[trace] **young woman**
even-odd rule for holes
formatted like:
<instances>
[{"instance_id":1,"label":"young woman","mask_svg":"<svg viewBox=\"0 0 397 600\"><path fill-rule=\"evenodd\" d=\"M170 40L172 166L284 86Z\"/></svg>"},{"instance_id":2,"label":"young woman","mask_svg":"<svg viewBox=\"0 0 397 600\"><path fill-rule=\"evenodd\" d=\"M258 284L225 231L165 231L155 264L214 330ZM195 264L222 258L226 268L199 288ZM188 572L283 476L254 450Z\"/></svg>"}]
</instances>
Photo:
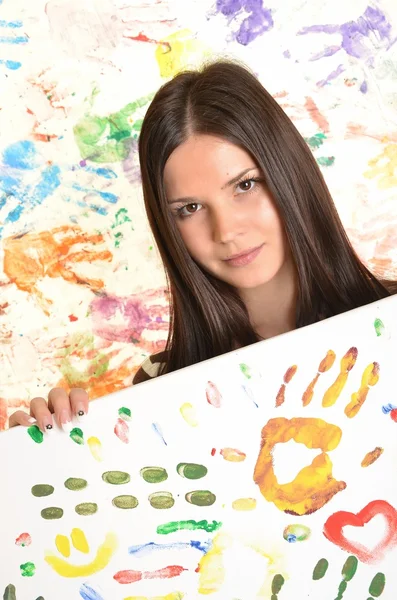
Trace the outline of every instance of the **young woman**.
<instances>
[{"instance_id":1,"label":"young woman","mask_svg":"<svg viewBox=\"0 0 397 600\"><path fill-rule=\"evenodd\" d=\"M139 154L146 211L168 278L171 301L170 331L165 351L146 360L133 380L134 384L315 322L381 299L397 291L396 283L379 280L363 265L350 244L320 170L307 144L278 104L248 69L233 62L217 61L200 70L181 73L160 88L146 113L139 141ZM37 423L43 431L53 426L52 411L59 424L67 427L73 415L84 415L88 409L88 396L84 390L74 389L68 394L63 389L52 389L47 402L42 397L31 400L31 418L20 411L11 416L10 425Z\"/></svg>"}]
</instances>

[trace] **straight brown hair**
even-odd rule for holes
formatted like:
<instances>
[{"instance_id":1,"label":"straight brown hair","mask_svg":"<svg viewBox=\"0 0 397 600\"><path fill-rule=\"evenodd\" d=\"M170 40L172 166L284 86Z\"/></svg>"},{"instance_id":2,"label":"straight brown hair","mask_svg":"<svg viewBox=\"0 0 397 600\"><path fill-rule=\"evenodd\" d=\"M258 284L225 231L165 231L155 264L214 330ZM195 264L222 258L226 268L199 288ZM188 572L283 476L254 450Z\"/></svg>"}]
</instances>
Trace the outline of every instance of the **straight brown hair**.
<instances>
[{"instance_id":1,"label":"straight brown hair","mask_svg":"<svg viewBox=\"0 0 397 600\"><path fill-rule=\"evenodd\" d=\"M291 120L248 68L232 61L220 60L198 69L180 73L158 90L144 118L139 140L139 152L145 208L165 269L170 291L170 329L166 347L167 357L160 373L170 372L258 341L258 337L250 324L246 308L235 289L207 273L191 258L184 245L168 206L163 179L165 165L172 152L192 134L208 134L220 137L242 148L251 155L263 173L269 191L281 216L298 274L298 296L296 312L296 328L301 327L389 296L397 290L395 282L382 282L365 267L356 254L343 227L322 174L311 151Z\"/></svg>"}]
</instances>

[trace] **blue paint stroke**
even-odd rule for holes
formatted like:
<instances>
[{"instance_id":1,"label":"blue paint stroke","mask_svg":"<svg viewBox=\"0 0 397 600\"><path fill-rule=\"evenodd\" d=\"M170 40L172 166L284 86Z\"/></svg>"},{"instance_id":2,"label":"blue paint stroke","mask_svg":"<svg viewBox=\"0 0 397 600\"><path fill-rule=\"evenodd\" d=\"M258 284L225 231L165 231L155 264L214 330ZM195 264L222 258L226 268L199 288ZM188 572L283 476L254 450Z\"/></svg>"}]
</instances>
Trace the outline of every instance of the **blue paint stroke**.
<instances>
[{"instance_id":1,"label":"blue paint stroke","mask_svg":"<svg viewBox=\"0 0 397 600\"><path fill-rule=\"evenodd\" d=\"M23 25L22 21L10 21L0 20L0 27L6 27L15 29L16 28L21 28Z\"/></svg>"},{"instance_id":2,"label":"blue paint stroke","mask_svg":"<svg viewBox=\"0 0 397 600\"><path fill-rule=\"evenodd\" d=\"M6 65L5 66L6 68L10 70L17 70L23 65L19 62L17 61L8 60L4 60L0 59L0 64Z\"/></svg>"},{"instance_id":3,"label":"blue paint stroke","mask_svg":"<svg viewBox=\"0 0 397 600\"><path fill-rule=\"evenodd\" d=\"M118 200L118 196L114 194L109 192L105 192L98 190L87 188L80 185L81 184L74 183L71 187L77 191L80 191L85 193L89 195L94 194L98 195L104 200L109 203L114 204L116 204Z\"/></svg>"},{"instance_id":4,"label":"blue paint stroke","mask_svg":"<svg viewBox=\"0 0 397 600\"><path fill-rule=\"evenodd\" d=\"M12 44L14 45L25 44L29 42L29 38L26 36L20 36L12 37L0 36L0 44Z\"/></svg>"},{"instance_id":5,"label":"blue paint stroke","mask_svg":"<svg viewBox=\"0 0 397 600\"><path fill-rule=\"evenodd\" d=\"M337 78L341 73L345 71L345 69L343 65L342 64L338 66L336 70L332 71L327 77L327 78L316 83L319 87L323 87L328 84L332 80Z\"/></svg>"},{"instance_id":6,"label":"blue paint stroke","mask_svg":"<svg viewBox=\"0 0 397 600\"><path fill-rule=\"evenodd\" d=\"M90 172L98 175L107 179L115 179L119 177L117 175L112 169L108 168L97 168L89 166L85 166L84 171Z\"/></svg>"},{"instance_id":7,"label":"blue paint stroke","mask_svg":"<svg viewBox=\"0 0 397 600\"><path fill-rule=\"evenodd\" d=\"M388 414L397 407L389 403L390 404L384 405L382 407L382 411L384 414Z\"/></svg>"},{"instance_id":8,"label":"blue paint stroke","mask_svg":"<svg viewBox=\"0 0 397 600\"><path fill-rule=\"evenodd\" d=\"M368 86L366 81L363 81L360 87L360 91L365 94L368 90Z\"/></svg>"},{"instance_id":9,"label":"blue paint stroke","mask_svg":"<svg viewBox=\"0 0 397 600\"><path fill-rule=\"evenodd\" d=\"M206 541L199 541L191 540L187 542L176 542L168 544L161 544L150 542L145 544L132 546L128 548L128 553L139 557L143 557L148 555L155 551L168 550L184 550L192 548L201 551L204 555L212 548L212 540L210 539Z\"/></svg>"},{"instance_id":10,"label":"blue paint stroke","mask_svg":"<svg viewBox=\"0 0 397 600\"><path fill-rule=\"evenodd\" d=\"M234 34L236 41L242 45L246 46L264 33L273 28L274 24L271 10L263 7L263 0L217 0L216 5L216 10L225 16L229 17L229 21L233 20L237 14L243 10L249 15L242 21L238 31Z\"/></svg>"},{"instance_id":11,"label":"blue paint stroke","mask_svg":"<svg viewBox=\"0 0 397 600\"><path fill-rule=\"evenodd\" d=\"M10 145L3 151L3 164L15 169L24 170L33 170L39 166L39 158L34 143L28 140L24 140Z\"/></svg>"},{"instance_id":12,"label":"blue paint stroke","mask_svg":"<svg viewBox=\"0 0 397 600\"><path fill-rule=\"evenodd\" d=\"M248 387L246 385L242 384L242 388L248 397L253 403L256 407L257 409L258 407L258 405L255 400L254 397L253 391Z\"/></svg>"},{"instance_id":13,"label":"blue paint stroke","mask_svg":"<svg viewBox=\"0 0 397 600\"><path fill-rule=\"evenodd\" d=\"M90 586L86 583L82 584L79 591L80 595L83 600L104 600L104 598L96 591Z\"/></svg>"},{"instance_id":14,"label":"blue paint stroke","mask_svg":"<svg viewBox=\"0 0 397 600\"><path fill-rule=\"evenodd\" d=\"M160 426L156 423L152 423L152 428L157 435L159 436L163 443L167 446L167 442L165 440L162 432Z\"/></svg>"}]
</instances>

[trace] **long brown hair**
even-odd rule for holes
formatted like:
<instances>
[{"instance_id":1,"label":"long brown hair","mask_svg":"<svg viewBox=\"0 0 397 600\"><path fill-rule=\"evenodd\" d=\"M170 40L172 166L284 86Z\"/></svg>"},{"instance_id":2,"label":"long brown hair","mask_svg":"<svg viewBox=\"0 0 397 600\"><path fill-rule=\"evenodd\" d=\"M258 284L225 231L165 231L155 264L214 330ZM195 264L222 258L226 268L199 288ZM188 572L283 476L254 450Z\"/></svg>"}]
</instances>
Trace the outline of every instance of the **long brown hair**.
<instances>
[{"instance_id":1,"label":"long brown hair","mask_svg":"<svg viewBox=\"0 0 397 600\"><path fill-rule=\"evenodd\" d=\"M172 152L192 134L213 134L245 149L255 160L264 175L267 187L282 218L297 271L299 284L296 312L296 327L300 327L386 297L392 292L362 264L348 239L320 170L307 144L280 106L248 69L235 62L221 60L205 66L199 70L182 72L158 90L144 118L139 140L139 154L145 205L150 225L164 264L170 290L170 329L166 349L168 357L161 373L169 372L255 342L258 338L250 323L245 305L232 287L207 273L188 254L168 207L163 180L165 164Z\"/></svg>"}]
</instances>

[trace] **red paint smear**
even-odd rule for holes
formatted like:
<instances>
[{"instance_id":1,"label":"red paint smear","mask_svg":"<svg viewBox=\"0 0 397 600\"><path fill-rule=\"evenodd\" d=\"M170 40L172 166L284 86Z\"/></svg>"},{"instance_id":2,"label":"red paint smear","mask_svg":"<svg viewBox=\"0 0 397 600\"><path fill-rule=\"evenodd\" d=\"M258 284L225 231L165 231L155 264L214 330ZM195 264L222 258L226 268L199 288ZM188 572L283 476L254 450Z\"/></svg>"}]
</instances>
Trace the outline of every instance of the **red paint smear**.
<instances>
[{"instance_id":1,"label":"red paint smear","mask_svg":"<svg viewBox=\"0 0 397 600\"><path fill-rule=\"evenodd\" d=\"M165 47L165 48L167 52L171 51L171 46L169 42L166 42L157 40L150 38L145 34L142 32L138 33L140 34L134 36L124 35L123 37L130 40L135 41L158 44Z\"/></svg>"},{"instance_id":2,"label":"red paint smear","mask_svg":"<svg viewBox=\"0 0 397 600\"><path fill-rule=\"evenodd\" d=\"M68 316L68 317L70 321L70 322L74 322L78 320L78 318L72 314Z\"/></svg>"},{"instance_id":3,"label":"red paint smear","mask_svg":"<svg viewBox=\"0 0 397 600\"><path fill-rule=\"evenodd\" d=\"M311 97L307 97L305 103L305 108L309 114L314 123L316 123L323 133L329 133L330 129L329 123L327 119L319 110L313 99Z\"/></svg>"},{"instance_id":4,"label":"red paint smear","mask_svg":"<svg viewBox=\"0 0 397 600\"><path fill-rule=\"evenodd\" d=\"M211 456L214 456L216 452L216 449L214 448L212 448L211 452Z\"/></svg>"},{"instance_id":5,"label":"red paint smear","mask_svg":"<svg viewBox=\"0 0 397 600\"><path fill-rule=\"evenodd\" d=\"M209 381L207 385L206 392L206 396L208 403L216 408L220 408L222 400L222 396L219 391L215 384Z\"/></svg>"},{"instance_id":6,"label":"red paint smear","mask_svg":"<svg viewBox=\"0 0 397 600\"><path fill-rule=\"evenodd\" d=\"M381 500L376 500L371 502L357 514L345 511L340 511L335 513L329 517L324 526L323 533L328 540L337 545L342 549L357 556L363 563L374 563L382 559L385 552L397 544L397 512L395 508L385 501ZM383 539L375 548L370 549L358 543L352 542L346 539L342 532L343 527L347 526L362 527L378 515L382 515L385 519L387 524L386 533Z\"/></svg>"},{"instance_id":7,"label":"red paint smear","mask_svg":"<svg viewBox=\"0 0 397 600\"><path fill-rule=\"evenodd\" d=\"M397 422L397 409L393 409L392 411L391 409L390 415L391 419L395 422Z\"/></svg>"},{"instance_id":8,"label":"red paint smear","mask_svg":"<svg viewBox=\"0 0 397 600\"><path fill-rule=\"evenodd\" d=\"M180 576L183 572L187 570L183 566L173 565L154 571L136 571L130 570L120 571L115 574L113 578L120 584L127 584L136 582L145 579L168 579Z\"/></svg>"},{"instance_id":9,"label":"red paint smear","mask_svg":"<svg viewBox=\"0 0 397 600\"><path fill-rule=\"evenodd\" d=\"M16 539L15 544L19 546L28 546L32 543L31 536L27 533L23 533Z\"/></svg>"},{"instance_id":10,"label":"red paint smear","mask_svg":"<svg viewBox=\"0 0 397 600\"><path fill-rule=\"evenodd\" d=\"M123 420L119 418L116 423L114 430L115 435L124 443L128 444L129 442L129 427L127 423Z\"/></svg>"}]
</instances>

